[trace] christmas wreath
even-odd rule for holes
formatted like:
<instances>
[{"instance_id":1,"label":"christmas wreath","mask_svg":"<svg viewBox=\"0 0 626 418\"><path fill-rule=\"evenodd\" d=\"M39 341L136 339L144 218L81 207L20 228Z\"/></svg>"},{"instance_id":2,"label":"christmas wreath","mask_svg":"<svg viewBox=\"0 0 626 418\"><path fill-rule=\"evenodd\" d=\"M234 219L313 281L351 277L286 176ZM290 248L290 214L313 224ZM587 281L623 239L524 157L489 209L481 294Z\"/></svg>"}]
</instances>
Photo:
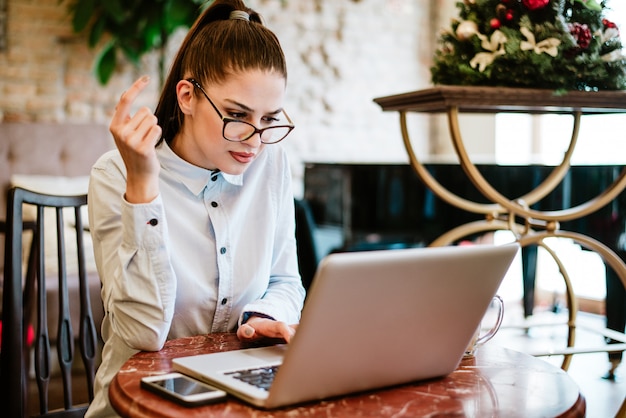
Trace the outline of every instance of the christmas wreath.
<instances>
[{"instance_id":1,"label":"christmas wreath","mask_svg":"<svg viewBox=\"0 0 626 418\"><path fill-rule=\"evenodd\" d=\"M589 91L626 89L626 57L623 52L619 29L616 24L606 19L607 1L589 0L466 0L457 3L459 18L452 19L451 28L441 33L431 70L433 84L458 85L520 87Z\"/></svg>"}]
</instances>

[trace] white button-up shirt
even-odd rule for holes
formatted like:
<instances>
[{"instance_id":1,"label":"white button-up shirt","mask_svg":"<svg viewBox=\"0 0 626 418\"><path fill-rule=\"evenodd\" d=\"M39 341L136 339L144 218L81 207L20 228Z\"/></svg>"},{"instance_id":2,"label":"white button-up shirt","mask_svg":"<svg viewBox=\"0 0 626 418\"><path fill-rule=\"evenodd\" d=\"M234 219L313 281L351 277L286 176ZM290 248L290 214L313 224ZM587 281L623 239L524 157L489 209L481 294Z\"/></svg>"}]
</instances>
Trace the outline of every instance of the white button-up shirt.
<instances>
[{"instance_id":1,"label":"white button-up shirt","mask_svg":"<svg viewBox=\"0 0 626 418\"><path fill-rule=\"evenodd\" d=\"M304 291L298 271L295 235L294 204L290 172L286 154L280 145L266 146L244 173L236 176L213 172L181 160L164 141L156 150L160 163L160 195L148 204L131 204L125 201L126 173L122 158L116 150L102 156L92 168L89 191L89 222L94 244L95 260L102 283L102 298L105 310L102 333L104 339L103 362L97 373L96 394L88 415L110 416L114 414L108 403L108 383L128 358L139 350L159 350L167 339L210 333L236 330L245 313L259 313L290 324L298 323L304 299Z\"/></svg>"}]
</instances>

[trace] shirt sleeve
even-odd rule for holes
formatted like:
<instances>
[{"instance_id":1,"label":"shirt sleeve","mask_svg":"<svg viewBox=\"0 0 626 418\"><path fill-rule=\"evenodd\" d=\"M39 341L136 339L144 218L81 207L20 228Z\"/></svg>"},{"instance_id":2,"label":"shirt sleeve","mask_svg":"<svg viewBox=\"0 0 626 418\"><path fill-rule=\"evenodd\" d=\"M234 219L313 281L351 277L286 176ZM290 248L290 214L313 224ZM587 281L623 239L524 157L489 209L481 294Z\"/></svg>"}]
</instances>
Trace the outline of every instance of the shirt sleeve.
<instances>
[{"instance_id":1,"label":"shirt sleeve","mask_svg":"<svg viewBox=\"0 0 626 418\"><path fill-rule=\"evenodd\" d=\"M171 265L167 243L167 225L160 195L151 203L135 205L128 203L123 197L126 182L122 163L112 158L103 158L92 169L89 190L89 219L97 268L102 282L102 298L109 329L121 340L133 349L154 351L161 349L166 340L173 316L176 293L176 278Z\"/></svg>"}]
</instances>

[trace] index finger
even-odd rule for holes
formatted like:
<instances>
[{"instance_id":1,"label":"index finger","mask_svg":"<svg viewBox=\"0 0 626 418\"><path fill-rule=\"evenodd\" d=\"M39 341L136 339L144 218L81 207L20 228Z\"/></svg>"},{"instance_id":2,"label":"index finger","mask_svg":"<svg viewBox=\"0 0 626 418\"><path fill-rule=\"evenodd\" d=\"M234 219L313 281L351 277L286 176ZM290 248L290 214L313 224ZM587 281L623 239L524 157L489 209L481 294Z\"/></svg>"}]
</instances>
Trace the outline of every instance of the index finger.
<instances>
[{"instance_id":1,"label":"index finger","mask_svg":"<svg viewBox=\"0 0 626 418\"><path fill-rule=\"evenodd\" d=\"M150 80L149 76L145 75L135 81L130 88L123 93L116 107L112 120L112 124L114 124L125 121L129 117L132 104L141 92L146 87Z\"/></svg>"}]
</instances>

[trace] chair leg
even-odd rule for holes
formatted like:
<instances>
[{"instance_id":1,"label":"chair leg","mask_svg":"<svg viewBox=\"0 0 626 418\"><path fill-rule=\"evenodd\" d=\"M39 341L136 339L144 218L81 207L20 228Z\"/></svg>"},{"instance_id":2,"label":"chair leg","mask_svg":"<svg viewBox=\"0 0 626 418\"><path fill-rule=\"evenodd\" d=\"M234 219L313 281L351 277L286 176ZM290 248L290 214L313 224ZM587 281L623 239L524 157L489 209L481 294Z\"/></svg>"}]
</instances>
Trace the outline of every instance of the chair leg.
<instances>
[{"instance_id":1,"label":"chair leg","mask_svg":"<svg viewBox=\"0 0 626 418\"><path fill-rule=\"evenodd\" d=\"M536 245L532 245L522 248L522 253L523 287L523 297L524 317L527 318L533 314L535 299L534 293L535 291L536 273L537 263L537 256L538 250Z\"/></svg>"},{"instance_id":2,"label":"chair leg","mask_svg":"<svg viewBox=\"0 0 626 418\"><path fill-rule=\"evenodd\" d=\"M616 370L619 366L621 362L621 359L610 359L610 363L611 365L609 369L605 375L602 377L607 380L614 381L616 380L616 376L615 372Z\"/></svg>"}]
</instances>

